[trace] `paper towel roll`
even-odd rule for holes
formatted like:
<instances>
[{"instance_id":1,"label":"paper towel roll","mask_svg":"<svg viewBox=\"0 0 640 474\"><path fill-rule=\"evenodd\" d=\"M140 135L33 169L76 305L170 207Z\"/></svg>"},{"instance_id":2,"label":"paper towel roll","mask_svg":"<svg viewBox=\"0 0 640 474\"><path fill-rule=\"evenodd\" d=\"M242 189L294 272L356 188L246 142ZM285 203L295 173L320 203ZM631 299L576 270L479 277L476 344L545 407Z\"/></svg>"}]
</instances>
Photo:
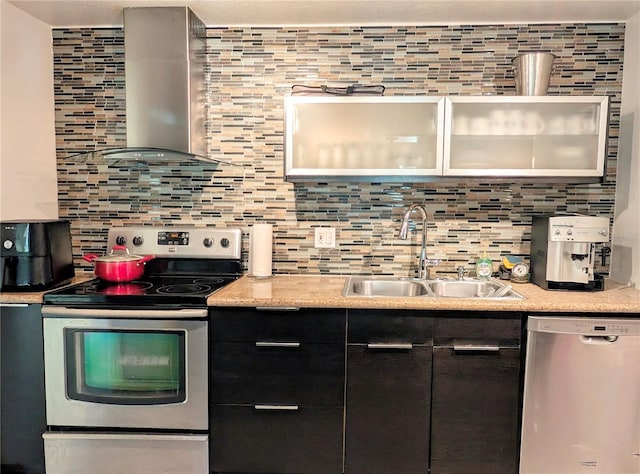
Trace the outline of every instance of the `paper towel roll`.
<instances>
[{"instance_id":1,"label":"paper towel roll","mask_svg":"<svg viewBox=\"0 0 640 474\"><path fill-rule=\"evenodd\" d=\"M271 224L255 224L250 230L249 259L248 270L250 275L260 278L270 277L272 274L272 239L273 229Z\"/></svg>"}]
</instances>

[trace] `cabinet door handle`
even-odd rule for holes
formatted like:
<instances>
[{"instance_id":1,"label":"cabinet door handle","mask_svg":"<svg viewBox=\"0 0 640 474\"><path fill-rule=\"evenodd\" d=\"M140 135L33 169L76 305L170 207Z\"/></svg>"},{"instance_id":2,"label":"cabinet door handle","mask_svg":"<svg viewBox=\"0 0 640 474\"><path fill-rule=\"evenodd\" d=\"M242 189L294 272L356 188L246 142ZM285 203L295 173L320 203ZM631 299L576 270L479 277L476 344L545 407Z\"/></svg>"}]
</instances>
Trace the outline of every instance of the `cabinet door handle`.
<instances>
[{"instance_id":1,"label":"cabinet door handle","mask_svg":"<svg viewBox=\"0 0 640 474\"><path fill-rule=\"evenodd\" d=\"M459 344L461 345L454 344L452 349L456 352L496 352L500 351L500 347L496 345L487 345L477 344L479 345L471 344Z\"/></svg>"},{"instance_id":2,"label":"cabinet door handle","mask_svg":"<svg viewBox=\"0 0 640 474\"><path fill-rule=\"evenodd\" d=\"M413 343L368 343L367 346L368 349L377 350L413 350Z\"/></svg>"},{"instance_id":3,"label":"cabinet door handle","mask_svg":"<svg viewBox=\"0 0 640 474\"><path fill-rule=\"evenodd\" d=\"M289 348L299 348L301 344L298 342L275 342L261 341L257 341L255 344L256 347L266 348L270 347Z\"/></svg>"},{"instance_id":4,"label":"cabinet door handle","mask_svg":"<svg viewBox=\"0 0 640 474\"><path fill-rule=\"evenodd\" d=\"M298 311L301 309L299 307L287 306L275 306L271 307L267 306L259 306L255 308L258 311L286 311L293 312Z\"/></svg>"},{"instance_id":5,"label":"cabinet door handle","mask_svg":"<svg viewBox=\"0 0 640 474\"><path fill-rule=\"evenodd\" d=\"M297 405L282 405L262 404L254 405L254 409L260 411L297 411L300 407Z\"/></svg>"}]
</instances>

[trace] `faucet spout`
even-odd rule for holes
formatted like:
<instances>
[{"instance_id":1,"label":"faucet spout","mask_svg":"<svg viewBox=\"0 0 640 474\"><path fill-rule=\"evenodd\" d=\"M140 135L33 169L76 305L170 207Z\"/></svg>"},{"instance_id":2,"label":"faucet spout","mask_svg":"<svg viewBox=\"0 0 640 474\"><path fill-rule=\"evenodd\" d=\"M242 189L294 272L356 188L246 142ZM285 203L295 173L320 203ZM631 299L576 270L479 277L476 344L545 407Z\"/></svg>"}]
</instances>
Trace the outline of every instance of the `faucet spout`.
<instances>
[{"instance_id":1,"label":"faucet spout","mask_svg":"<svg viewBox=\"0 0 640 474\"><path fill-rule=\"evenodd\" d=\"M430 279L430 268L440 263L440 260L428 259L426 251L427 239L427 213L425 207L423 206L416 204L410 206L404 215L398 237L402 240L406 240L408 235L409 223L413 212L417 211L420 213L422 221L422 240L419 261L418 278L425 280Z\"/></svg>"}]
</instances>

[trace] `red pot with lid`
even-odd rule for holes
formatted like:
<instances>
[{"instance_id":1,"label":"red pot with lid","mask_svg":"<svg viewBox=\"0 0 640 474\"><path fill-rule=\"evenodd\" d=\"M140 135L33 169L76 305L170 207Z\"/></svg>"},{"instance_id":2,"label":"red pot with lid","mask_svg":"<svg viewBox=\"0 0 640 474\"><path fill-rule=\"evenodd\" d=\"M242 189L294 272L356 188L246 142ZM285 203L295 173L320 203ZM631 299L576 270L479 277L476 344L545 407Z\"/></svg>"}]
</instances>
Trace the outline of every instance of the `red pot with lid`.
<instances>
[{"instance_id":1,"label":"red pot with lid","mask_svg":"<svg viewBox=\"0 0 640 474\"><path fill-rule=\"evenodd\" d=\"M156 257L152 255L144 256L134 255L130 254L126 246L114 246L109 255L103 256L99 256L95 254L88 254L83 256L83 259L94 264L94 273L100 279L112 282L127 282L139 279L144 274L145 264Z\"/></svg>"}]
</instances>

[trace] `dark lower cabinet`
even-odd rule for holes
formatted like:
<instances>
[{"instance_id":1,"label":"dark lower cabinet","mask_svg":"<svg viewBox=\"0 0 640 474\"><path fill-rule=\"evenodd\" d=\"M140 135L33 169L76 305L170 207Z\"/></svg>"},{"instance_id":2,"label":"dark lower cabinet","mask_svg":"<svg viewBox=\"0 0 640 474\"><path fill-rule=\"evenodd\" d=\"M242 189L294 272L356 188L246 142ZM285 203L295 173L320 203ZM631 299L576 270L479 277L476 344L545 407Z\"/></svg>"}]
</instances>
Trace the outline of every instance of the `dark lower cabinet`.
<instances>
[{"instance_id":1,"label":"dark lower cabinet","mask_svg":"<svg viewBox=\"0 0 640 474\"><path fill-rule=\"evenodd\" d=\"M290 309L212 308L210 330L210 430L210 462L212 471L218 473L341 474L343 466L343 443L346 310Z\"/></svg>"},{"instance_id":2,"label":"dark lower cabinet","mask_svg":"<svg viewBox=\"0 0 640 474\"><path fill-rule=\"evenodd\" d=\"M342 472L342 439L343 407L237 406L214 405L210 411L213 422L211 430L211 461L214 472L252 473L313 474L338 474Z\"/></svg>"},{"instance_id":3,"label":"dark lower cabinet","mask_svg":"<svg viewBox=\"0 0 640 474\"><path fill-rule=\"evenodd\" d=\"M478 338L472 333L461 334L461 339L451 339L442 346L436 341L433 352L433 363L431 459L431 474L516 474L518 470L521 354L517 334L508 339ZM490 324L519 331L520 321L519 317L516 321L494 320ZM480 326L476 334L482 334L482 320L476 320L476 324Z\"/></svg>"},{"instance_id":4,"label":"dark lower cabinet","mask_svg":"<svg viewBox=\"0 0 640 474\"><path fill-rule=\"evenodd\" d=\"M344 363L345 351L344 344L331 344L301 343L295 347L279 346L256 347L256 345L242 342L216 342L210 349L210 359L213 366L211 381L214 388L210 396L214 404L239 404L270 403L276 401L281 404L292 404L304 406L342 406L344 402Z\"/></svg>"},{"instance_id":5,"label":"dark lower cabinet","mask_svg":"<svg viewBox=\"0 0 640 474\"><path fill-rule=\"evenodd\" d=\"M351 474L424 474L428 472L429 460L429 416L431 381L432 345L414 345L410 348L402 348L402 345L370 348L366 345L348 345L345 451L345 472Z\"/></svg>"},{"instance_id":6,"label":"dark lower cabinet","mask_svg":"<svg viewBox=\"0 0 640 474\"><path fill-rule=\"evenodd\" d=\"M431 385L432 337L433 320L419 312L350 310L348 314L347 367L345 431L345 472L349 474L426 474L429 468L430 399Z\"/></svg>"},{"instance_id":7,"label":"dark lower cabinet","mask_svg":"<svg viewBox=\"0 0 640 474\"><path fill-rule=\"evenodd\" d=\"M392 310L339 310L335 309L265 310L246 308L212 308L210 330L210 464L213 473L331 474L516 474L519 448L522 315L518 313Z\"/></svg>"},{"instance_id":8,"label":"dark lower cabinet","mask_svg":"<svg viewBox=\"0 0 640 474\"><path fill-rule=\"evenodd\" d=\"M46 429L44 376L41 306L37 304L4 304L0 304L1 363L0 371L0 429L1 473L6 474L44 474L45 470L43 434Z\"/></svg>"}]
</instances>

